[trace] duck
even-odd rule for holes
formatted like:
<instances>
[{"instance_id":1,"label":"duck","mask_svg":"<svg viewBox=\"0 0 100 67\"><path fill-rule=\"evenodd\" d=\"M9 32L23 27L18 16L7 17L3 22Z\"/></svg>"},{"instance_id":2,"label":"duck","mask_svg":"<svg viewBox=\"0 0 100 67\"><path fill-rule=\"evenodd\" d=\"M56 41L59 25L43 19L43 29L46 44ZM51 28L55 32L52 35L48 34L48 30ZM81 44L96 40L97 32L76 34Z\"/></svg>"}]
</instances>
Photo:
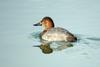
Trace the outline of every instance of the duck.
<instances>
[{"instance_id":1,"label":"duck","mask_svg":"<svg viewBox=\"0 0 100 67\"><path fill-rule=\"evenodd\" d=\"M37 23L33 24L33 26L42 26L44 28L42 32L40 34L41 39L42 39L46 41L52 42L55 41L59 41L72 42L76 42L77 41L77 37L73 34L67 30L61 27L55 27L54 21L53 21L51 17L47 16L46 16L42 18L42 20Z\"/></svg>"}]
</instances>

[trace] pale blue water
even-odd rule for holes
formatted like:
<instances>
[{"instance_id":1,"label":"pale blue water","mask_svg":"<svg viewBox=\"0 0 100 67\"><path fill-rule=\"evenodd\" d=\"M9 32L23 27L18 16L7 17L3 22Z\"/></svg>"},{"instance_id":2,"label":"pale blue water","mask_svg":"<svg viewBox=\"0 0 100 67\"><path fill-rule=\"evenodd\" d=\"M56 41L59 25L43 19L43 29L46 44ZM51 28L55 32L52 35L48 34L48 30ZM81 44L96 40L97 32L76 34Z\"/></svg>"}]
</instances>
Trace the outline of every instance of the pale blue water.
<instances>
[{"instance_id":1,"label":"pale blue water","mask_svg":"<svg viewBox=\"0 0 100 67\"><path fill-rule=\"evenodd\" d=\"M0 67L100 67L100 40L99 42L100 34L100 1L98 0L55 0L12 0L0 0ZM82 40L75 45L74 47L62 50L63 51L58 51L54 52L51 54L43 54L39 48L37 48L31 47L35 44L37 44L37 42L29 38L30 34L36 30L41 30L40 27L37 29L38 28L33 28L33 23L37 23L40 19L44 17L44 16L48 16L52 17L57 27L58 26L65 28L71 32L77 34L81 34L80 37L82 37L83 40ZM86 39L85 36L88 37L88 34L90 37Z\"/></svg>"}]
</instances>

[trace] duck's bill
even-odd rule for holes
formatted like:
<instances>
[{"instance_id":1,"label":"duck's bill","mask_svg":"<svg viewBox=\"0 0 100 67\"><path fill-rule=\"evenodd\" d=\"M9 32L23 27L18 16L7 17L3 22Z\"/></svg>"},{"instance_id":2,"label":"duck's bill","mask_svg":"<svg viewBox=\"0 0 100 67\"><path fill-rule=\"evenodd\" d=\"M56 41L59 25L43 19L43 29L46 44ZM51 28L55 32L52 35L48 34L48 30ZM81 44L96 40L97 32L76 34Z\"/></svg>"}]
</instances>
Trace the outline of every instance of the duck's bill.
<instances>
[{"instance_id":1,"label":"duck's bill","mask_svg":"<svg viewBox=\"0 0 100 67\"><path fill-rule=\"evenodd\" d=\"M40 23L33 24L33 26L41 26L43 25L39 22Z\"/></svg>"},{"instance_id":2,"label":"duck's bill","mask_svg":"<svg viewBox=\"0 0 100 67\"><path fill-rule=\"evenodd\" d=\"M40 45L35 45L32 47L40 47Z\"/></svg>"}]
</instances>

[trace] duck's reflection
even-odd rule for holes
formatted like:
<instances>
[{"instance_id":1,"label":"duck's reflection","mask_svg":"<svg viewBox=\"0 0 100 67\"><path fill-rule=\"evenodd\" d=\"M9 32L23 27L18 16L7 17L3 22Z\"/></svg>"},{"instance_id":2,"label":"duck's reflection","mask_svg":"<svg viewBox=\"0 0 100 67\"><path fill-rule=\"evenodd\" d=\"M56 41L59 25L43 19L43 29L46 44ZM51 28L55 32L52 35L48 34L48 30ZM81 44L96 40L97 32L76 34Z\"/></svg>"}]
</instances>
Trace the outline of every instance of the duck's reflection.
<instances>
[{"instance_id":1,"label":"duck's reflection","mask_svg":"<svg viewBox=\"0 0 100 67\"><path fill-rule=\"evenodd\" d=\"M49 46L51 45L46 44L42 44L38 46L33 46L35 47L39 47L42 51L43 53L48 54L52 53L53 51L53 49Z\"/></svg>"},{"instance_id":2,"label":"duck's reflection","mask_svg":"<svg viewBox=\"0 0 100 67\"><path fill-rule=\"evenodd\" d=\"M42 43L40 45L36 45L33 47L39 47L42 51L44 54L49 54L55 51L60 51L65 49L69 47L73 47L73 44L69 42L59 41L50 42L42 40L40 42Z\"/></svg>"}]
</instances>

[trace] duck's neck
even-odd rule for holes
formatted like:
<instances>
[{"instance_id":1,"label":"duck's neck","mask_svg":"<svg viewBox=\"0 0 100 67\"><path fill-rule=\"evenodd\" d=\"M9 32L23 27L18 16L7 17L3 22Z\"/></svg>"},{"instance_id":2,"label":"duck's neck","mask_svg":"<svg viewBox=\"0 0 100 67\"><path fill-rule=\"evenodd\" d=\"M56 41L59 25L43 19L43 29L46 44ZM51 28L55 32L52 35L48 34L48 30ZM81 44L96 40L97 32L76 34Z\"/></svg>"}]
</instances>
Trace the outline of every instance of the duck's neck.
<instances>
[{"instance_id":1,"label":"duck's neck","mask_svg":"<svg viewBox=\"0 0 100 67\"><path fill-rule=\"evenodd\" d=\"M45 30L42 32L43 34L47 32L49 30Z\"/></svg>"},{"instance_id":2,"label":"duck's neck","mask_svg":"<svg viewBox=\"0 0 100 67\"><path fill-rule=\"evenodd\" d=\"M47 28L43 30L42 35L48 31L54 27L50 27L52 28Z\"/></svg>"},{"instance_id":3,"label":"duck's neck","mask_svg":"<svg viewBox=\"0 0 100 67\"><path fill-rule=\"evenodd\" d=\"M52 26L46 26L45 25L44 30L47 31L51 29L55 27Z\"/></svg>"}]
</instances>

